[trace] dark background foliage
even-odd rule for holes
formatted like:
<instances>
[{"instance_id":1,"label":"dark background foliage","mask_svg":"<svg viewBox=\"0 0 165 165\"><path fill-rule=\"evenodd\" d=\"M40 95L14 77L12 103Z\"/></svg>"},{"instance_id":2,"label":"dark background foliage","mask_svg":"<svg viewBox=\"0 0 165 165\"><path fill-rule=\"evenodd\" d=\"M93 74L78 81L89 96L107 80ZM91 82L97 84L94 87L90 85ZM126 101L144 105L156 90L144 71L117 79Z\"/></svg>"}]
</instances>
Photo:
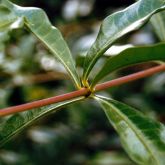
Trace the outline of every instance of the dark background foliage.
<instances>
[{"instance_id":1,"label":"dark background foliage","mask_svg":"<svg viewBox=\"0 0 165 165\"><path fill-rule=\"evenodd\" d=\"M126 155L122 148L117 135L114 130L109 124L103 112L95 102L88 100L88 101L69 106L61 110L57 113L49 116L33 124L0 149L0 165L44 165L48 163L58 165L82 165L86 164L93 165L97 164L102 165L124 165L133 164ZM25 29L23 30L15 30L10 33L10 37L6 39L5 56L1 55L0 75L0 107L2 108L56 95L70 91L74 89L63 67L55 60L51 57L50 53L34 36ZM104 18L111 13L129 5L134 2L130 0L113 0L109 1L103 0L102 1L96 0L85 1L77 0L68 0L62 1L58 0L40 1L28 0L30 1L20 0L15 0L14 2L23 6L31 6L40 7L44 9L48 15L52 23L59 28L67 41L71 49L77 64L77 68L81 74L84 55L87 50L95 39L100 22ZM164 72L150 77L117 87L112 88L101 94L107 95L124 102L137 108L149 116L164 122L165 118L164 113L165 106L164 102L165 98L165 89ZM121 39L117 44L130 44L141 45L154 43L158 40L154 33L151 25L148 24L138 31L132 33ZM137 65L114 73L107 77L107 80L138 71L156 65L153 63L148 63L144 65ZM104 56L100 61L99 66L108 56ZM0 121L6 120L1 118Z\"/></svg>"}]
</instances>

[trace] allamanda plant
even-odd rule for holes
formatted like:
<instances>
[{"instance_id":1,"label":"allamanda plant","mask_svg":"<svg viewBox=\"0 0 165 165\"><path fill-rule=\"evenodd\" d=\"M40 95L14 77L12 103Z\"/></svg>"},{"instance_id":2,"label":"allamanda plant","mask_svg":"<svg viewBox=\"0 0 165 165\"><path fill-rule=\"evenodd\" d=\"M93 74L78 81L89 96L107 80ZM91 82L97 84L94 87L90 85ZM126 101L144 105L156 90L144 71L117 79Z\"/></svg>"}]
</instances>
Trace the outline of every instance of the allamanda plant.
<instances>
[{"instance_id":1,"label":"allamanda plant","mask_svg":"<svg viewBox=\"0 0 165 165\"><path fill-rule=\"evenodd\" d=\"M25 104L7 108L0 110L0 115L1 117L15 113L17 113L8 118L4 124L0 126L0 143L1 147L5 143L12 137L36 120L58 110L60 108L67 105L90 98L96 100L100 105L104 111L110 122L120 136L121 142L124 148L132 160L138 164L151 165L165 165L165 127L163 124L146 117L144 114L127 105L112 99L96 95L96 92L115 86L145 77L161 71L165 71L165 65L162 60L165 60L165 44L163 43L147 46L142 46L129 48L114 56L108 58L104 65L100 67L101 69L94 75L92 80L89 80L89 76L96 63L103 54L111 47L114 42L126 34L141 27L143 25L155 14L165 9L165 0L140 0L122 11L115 13L105 18L102 24L96 40L88 52L84 60L83 75L79 75L76 69L75 64L69 49L59 30L52 26L43 10L38 8L22 7L16 5L6 0L0 0L0 29L1 37L5 35L12 29L25 27L30 31L51 51L55 58L63 64L71 78L77 90L72 92L50 98L45 99ZM150 61L162 61L161 65L133 74L100 84L98 82L111 73L119 69L132 65ZM154 24L156 18L155 15L152 19L152 23ZM24 113L18 114L23 111L26 111Z\"/></svg>"}]
</instances>

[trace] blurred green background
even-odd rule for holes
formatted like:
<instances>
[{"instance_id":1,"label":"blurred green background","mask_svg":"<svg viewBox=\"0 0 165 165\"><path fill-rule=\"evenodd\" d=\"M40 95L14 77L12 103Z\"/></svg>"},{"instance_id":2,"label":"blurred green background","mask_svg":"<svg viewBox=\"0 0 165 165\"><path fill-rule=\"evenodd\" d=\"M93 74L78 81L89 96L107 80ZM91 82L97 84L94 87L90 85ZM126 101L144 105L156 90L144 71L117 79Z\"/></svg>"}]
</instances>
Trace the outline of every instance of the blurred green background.
<instances>
[{"instance_id":1,"label":"blurred green background","mask_svg":"<svg viewBox=\"0 0 165 165\"><path fill-rule=\"evenodd\" d=\"M47 164L58 165L132 165L134 164L127 156L122 148L118 137L114 130L109 123L100 107L92 100L68 106L53 115L45 117L23 131L12 140L0 149L0 165L43 165ZM0 36L0 42L6 43L0 49L0 108L16 105L56 95L74 90L72 83L71 83L65 70L51 55L49 51L30 33L25 29L18 29L13 31L6 37ZM39 1L31 0L27 1L23 0L12 0L19 5L40 7L45 10L53 24L60 29L70 48L76 61L78 71L81 75L84 55L96 38L101 20L111 13L121 9L133 3L133 0L113 0L109 1L105 0L62 0L64 1L57 0ZM117 87L101 92L102 94L124 102L137 108L147 115L157 120L165 122L165 73L160 73L150 77ZM155 43L159 41L155 34L152 25L148 24L139 30L131 33L118 41L115 46L106 52L104 57L99 62L93 71L96 72L98 67L110 56L115 54L124 47L128 47L132 45L142 45ZM105 79L109 80L154 66L154 63L147 63L121 70L110 75ZM6 118L0 118L1 124Z\"/></svg>"}]
</instances>

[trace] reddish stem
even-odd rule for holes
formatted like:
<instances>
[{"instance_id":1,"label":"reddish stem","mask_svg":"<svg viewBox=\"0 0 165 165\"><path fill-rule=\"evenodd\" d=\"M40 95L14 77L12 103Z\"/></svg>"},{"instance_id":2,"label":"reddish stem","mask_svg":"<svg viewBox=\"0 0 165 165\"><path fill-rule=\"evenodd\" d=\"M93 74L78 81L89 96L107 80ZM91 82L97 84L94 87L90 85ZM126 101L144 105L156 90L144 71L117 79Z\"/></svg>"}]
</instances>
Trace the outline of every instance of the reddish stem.
<instances>
[{"instance_id":1,"label":"reddish stem","mask_svg":"<svg viewBox=\"0 0 165 165\"><path fill-rule=\"evenodd\" d=\"M165 65L163 65L165 64L161 65L148 69L147 69L143 71L138 72L133 74L130 74L130 75L115 79L101 84L96 85L95 90L95 91L99 91L104 90L111 87L120 85L126 83L139 79L146 77L159 72L161 71L165 71Z\"/></svg>"},{"instance_id":2,"label":"reddish stem","mask_svg":"<svg viewBox=\"0 0 165 165\"><path fill-rule=\"evenodd\" d=\"M72 99L78 97L87 95L89 91L85 88L82 88L82 89L68 93L57 96L52 97L40 100L34 101L29 103L21 104L23 105L14 106L6 108L0 110L0 116L4 116L9 115L11 114L20 112L35 108L37 108L51 104L60 102Z\"/></svg>"},{"instance_id":3,"label":"reddish stem","mask_svg":"<svg viewBox=\"0 0 165 165\"><path fill-rule=\"evenodd\" d=\"M24 111L35 108L37 108L51 104L60 102L73 99L74 98L82 96L86 96L90 94L90 93L89 89L85 88L82 88L82 89L68 93L57 96L56 96L49 98L32 102L16 106L5 108L0 110L0 116L4 116ZM163 64L149 69L132 74L113 80L100 84L96 85L94 93L111 87L116 86L129 82L142 78L146 77L159 72L161 71L165 71L165 65Z\"/></svg>"}]
</instances>

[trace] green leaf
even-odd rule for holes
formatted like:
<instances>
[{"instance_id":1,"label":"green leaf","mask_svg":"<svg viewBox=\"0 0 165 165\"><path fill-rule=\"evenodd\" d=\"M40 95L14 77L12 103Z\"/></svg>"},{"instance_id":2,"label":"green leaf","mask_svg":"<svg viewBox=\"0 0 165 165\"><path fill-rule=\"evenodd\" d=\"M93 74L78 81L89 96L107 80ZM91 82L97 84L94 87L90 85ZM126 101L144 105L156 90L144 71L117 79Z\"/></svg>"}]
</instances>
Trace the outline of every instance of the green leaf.
<instances>
[{"instance_id":1,"label":"green leaf","mask_svg":"<svg viewBox=\"0 0 165 165\"><path fill-rule=\"evenodd\" d=\"M2 5L0 7L0 31L6 31L13 28L12 27L12 26L17 20L18 19L16 15L9 10L9 9Z\"/></svg>"},{"instance_id":2,"label":"green leaf","mask_svg":"<svg viewBox=\"0 0 165 165\"><path fill-rule=\"evenodd\" d=\"M83 97L77 97L79 98L72 99L72 100L59 103L57 103L50 105L39 108L38 108L28 111L21 113L16 114L8 118L5 122L1 123L0 132L0 146L4 145L4 143L8 142L11 138L24 129L35 121L43 117L44 117L49 114L55 112L61 108L69 104L74 103L83 99L85 98Z\"/></svg>"},{"instance_id":3,"label":"green leaf","mask_svg":"<svg viewBox=\"0 0 165 165\"><path fill-rule=\"evenodd\" d=\"M93 67L102 54L118 39L129 32L130 32L139 28L140 27L149 20L152 15L164 9L165 7L165 0L139 0L139 1L135 3L127 8L121 11L111 15L105 18L101 26L97 39L88 52L85 60L84 65L83 82L87 81L89 75Z\"/></svg>"},{"instance_id":4,"label":"green leaf","mask_svg":"<svg viewBox=\"0 0 165 165\"><path fill-rule=\"evenodd\" d=\"M102 151L97 153L99 154L96 154L93 158L89 160L89 165L133 165L135 164L131 161L130 160L126 155L120 152L111 151L111 150L109 151Z\"/></svg>"},{"instance_id":5,"label":"green leaf","mask_svg":"<svg viewBox=\"0 0 165 165\"><path fill-rule=\"evenodd\" d=\"M77 87L80 88L81 84L80 79L76 71L75 64L72 57L69 49L59 30L53 26L51 24L47 16L43 10L38 8L30 7L22 7L15 5L7 0L2 0L0 4L0 30L5 29L8 25L10 30L13 27L19 27L19 25L23 25L23 24L43 42L55 56L64 66L70 75ZM1 13L3 13L2 15L1 17Z\"/></svg>"},{"instance_id":6,"label":"green leaf","mask_svg":"<svg viewBox=\"0 0 165 165\"><path fill-rule=\"evenodd\" d=\"M91 85L92 87L100 80L112 72L118 69L120 69L127 66L139 63L151 61L156 60L165 60L165 44L163 43L159 44L157 44L149 46L141 46L129 48L123 51L119 54L115 56L109 58L101 69L94 78Z\"/></svg>"},{"instance_id":7,"label":"green leaf","mask_svg":"<svg viewBox=\"0 0 165 165\"><path fill-rule=\"evenodd\" d=\"M5 45L4 44L8 39L9 37L7 33L5 32L0 32L0 53L4 53L4 49Z\"/></svg>"},{"instance_id":8,"label":"green leaf","mask_svg":"<svg viewBox=\"0 0 165 165\"><path fill-rule=\"evenodd\" d=\"M154 28L155 32L160 40L161 41L165 41L165 11L163 11L161 12L156 14L152 17L150 21Z\"/></svg>"},{"instance_id":9,"label":"green leaf","mask_svg":"<svg viewBox=\"0 0 165 165\"><path fill-rule=\"evenodd\" d=\"M164 165L165 163L165 126L162 124L146 117L140 112L129 106L124 104L117 101L106 98L99 97L95 97L95 98L100 104L104 110L110 122L118 133L120 137L122 145L128 154L131 158L133 160L138 164L143 165Z\"/></svg>"}]
</instances>

